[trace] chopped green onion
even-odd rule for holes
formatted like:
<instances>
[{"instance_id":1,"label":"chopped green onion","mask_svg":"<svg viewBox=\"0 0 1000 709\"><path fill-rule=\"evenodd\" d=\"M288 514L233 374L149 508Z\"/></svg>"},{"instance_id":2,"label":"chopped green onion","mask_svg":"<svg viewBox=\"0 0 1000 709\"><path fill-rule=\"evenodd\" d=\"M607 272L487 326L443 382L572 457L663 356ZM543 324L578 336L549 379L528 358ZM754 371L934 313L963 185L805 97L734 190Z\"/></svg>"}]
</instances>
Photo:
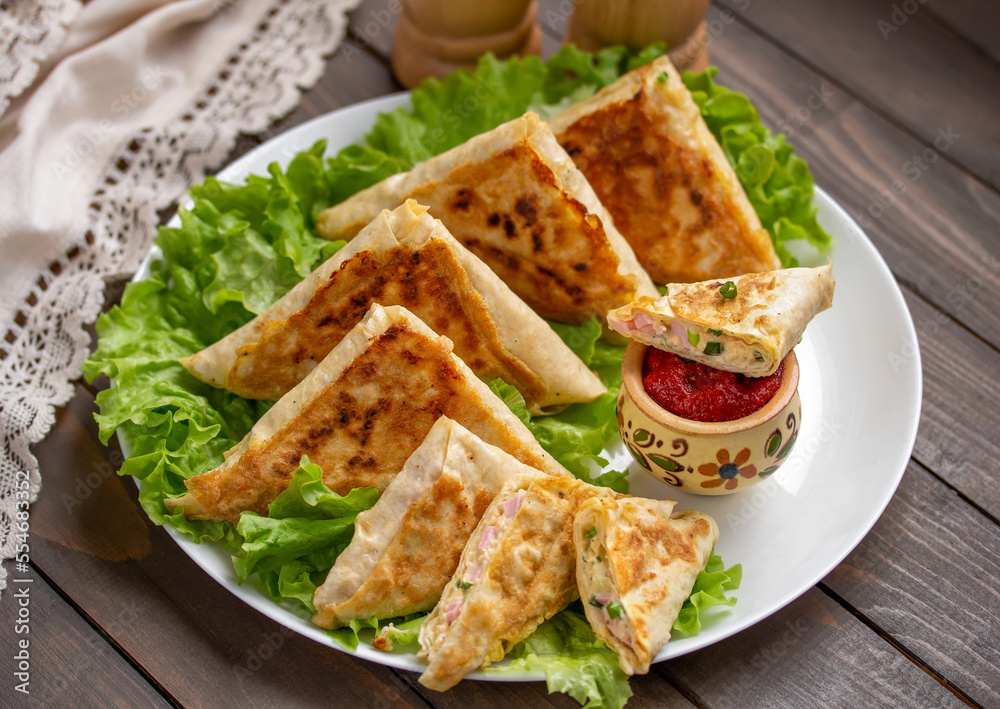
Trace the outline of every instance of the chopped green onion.
<instances>
[{"instance_id":1,"label":"chopped green onion","mask_svg":"<svg viewBox=\"0 0 1000 709\"><path fill-rule=\"evenodd\" d=\"M589 531L585 533L586 538L591 539L595 537L597 533L597 531L596 526L592 526Z\"/></svg>"},{"instance_id":2,"label":"chopped green onion","mask_svg":"<svg viewBox=\"0 0 1000 709\"><path fill-rule=\"evenodd\" d=\"M598 556L596 559L597 563L602 563L602 557Z\"/></svg>"},{"instance_id":3,"label":"chopped green onion","mask_svg":"<svg viewBox=\"0 0 1000 709\"><path fill-rule=\"evenodd\" d=\"M758 361L763 361L764 359L763 355L757 350L754 350L753 352L755 360Z\"/></svg>"},{"instance_id":4,"label":"chopped green onion","mask_svg":"<svg viewBox=\"0 0 1000 709\"><path fill-rule=\"evenodd\" d=\"M472 587L472 583L467 582L459 580L456 584L456 587L462 590L466 590Z\"/></svg>"},{"instance_id":5,"label":"chopped green onion","mask_svg":"<svg viewBox=\"0 0 1000 709\"><path fill-rule=\"evenodd\" d=\"M723 330L719 329L708 328L707 331L711 334L720 337L723 335Z\"/></svg>"},{"instance_id":6,"label":"chopped green onion","mask_svg":"<svg viewBox=\"0 0 1000 709\"><path fill-rule=\"evenodd\" d=\"M717 355L721 354L723 348L721 342L717 341L709 341L706 345L704 350L704 354L709 355Z\"/></svg>"},{"instance_id":7,"label":"chopped green onion","mask_svg":"<svg viewBox=\"0 0 1000 709\"><path fill-rule=\"evenodd\" d=\"M602 604L596 600L596 596L591 596L589 600L589 604L594 607L599 608L603 608L603 604Z\"/></svg>"},{"instance_id":8,"label":"chopped green onion","mask_svg":"<svg viewBox=\"0 0 1000 709\"><path fill-rule=\"evenodd\" d=\"M720 287L720 293L724 299L734 299L737 295L737 288L734 282L728 281Z\"/></svg>"},{"instance_id":9,"label":"chopped green onion","mask_svg":"<svg viewBox=\"0 0 1000 709\"><path fill-rule=\"evenodd\" d=\"M620 603L614 600L608 602L607 606L607 610L608 614L611 619L616 619L621 617L623 613L623 609Z\"/></svg>"},{"instance_id":10,"label":"chopped green onion","mask_svg":"<svg viewBox=\"0 0 1000 709\"><path fill-rule=\"evenodd\" d=\"M689 343L694 347L696 347L700 341L700 337L699 333L693 332L691 330L687 330L687 335Z\"/></svg>"},{"instance_id":11,"label":"chopped green onion","mask_svg":"<svg viewBox=\"0 0 1000 709\"><path fill-rule=\"evenodd\" d=\"M661 84L666 83L667 79L668 81L668 76L667 72L661 72L657 77L657 82Z\"/></svg>"}]
</instances>

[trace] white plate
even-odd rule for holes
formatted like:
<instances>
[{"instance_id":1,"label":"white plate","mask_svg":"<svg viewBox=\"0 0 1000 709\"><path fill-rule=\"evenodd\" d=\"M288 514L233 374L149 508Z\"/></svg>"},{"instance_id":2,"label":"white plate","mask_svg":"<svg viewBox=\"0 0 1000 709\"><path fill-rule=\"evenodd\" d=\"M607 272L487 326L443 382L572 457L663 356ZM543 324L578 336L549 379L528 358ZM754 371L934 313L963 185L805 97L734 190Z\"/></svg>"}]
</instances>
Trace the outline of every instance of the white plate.
<instances>
[{"instance_id":1,"label":"white plate","mask_svg":"<svg viewBox=\"0 0 1000 709\"><path fill-rule=\"evenodd\" d=\"M824 577L862 540L889 502L905 470L916 435L921 397L921 369L914 327L901 293L885 263L856 223L824 191L817 189L819 220L833 236L835 273L838 282L834 307L816 317L796 351L801 371L802 421L798 441L789 459L770 480L734 496L702 497L683 493L658 483L638 467L619 444L607 451L614 467L628 466L634 495L678 498L678 508L698 509L713 515L722 532L716 549L727 564L742 563L744 576L736 607L713 610L699 635L669 642L656 658L660 661L700 649L753 625L797 598ZM217 175L222 180L240 183L251 173L266 175L269 162L287 165L294 155L326 137L328 155L362 139L379 113L409 103L406 93L371 100L327 114L273 138L234 162ZM338 650L349 652L308 621L276 604L254 585L238 586L230 558L221 545L197 544L168 527L180 547L206 572L248 605L292 630ZM352 654L379 663L416 672L422 669L411 654L385 654L363 644ZM476 679L543 680L539 672L496 678L479 672L469 676ZM147 277L149 257L135 278Z\"/></svg>"}]
</instances>

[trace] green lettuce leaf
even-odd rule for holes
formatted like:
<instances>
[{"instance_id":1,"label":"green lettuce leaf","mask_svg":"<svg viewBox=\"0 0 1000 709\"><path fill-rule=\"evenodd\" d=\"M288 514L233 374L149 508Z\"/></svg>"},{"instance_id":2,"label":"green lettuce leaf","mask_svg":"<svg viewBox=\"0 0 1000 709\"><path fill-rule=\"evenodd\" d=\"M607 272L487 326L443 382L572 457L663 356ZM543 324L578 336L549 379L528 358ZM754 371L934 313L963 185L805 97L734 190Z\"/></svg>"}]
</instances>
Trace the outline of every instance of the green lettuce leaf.
<instances>
[{"instance_id":1,"label":"green lettuce leaf","mask_svg":"<svg viewBox=\"0 0 1000 709\"><path fill-rule=\"evenodd\" d=\"M745 95L717 84L712 80L718 70L714 66L702 74L684 73L683 79L710 130L716 138L734 169L754 209L771 238L784 267L797 266L798 262L787 249L786 242L804 239L822 255L832 249L832 238L816 221L817 208L813 205L814 183L806 163L796 155L782 134L775 135L761 124L758 112Z\"/></svg>"},{"instance_id":2,"label":"green lettuce leaf","mask_svg":"<svg viewBox=\"0 0 1000 709\"><path fill-rule=\"evenodd\" d=\"M587 322L578 326L550 323L553 329L570 349L591 369L595 371L609 391L593 402L572 405L556 415L533 417L526 425L545 450L577 477L593 484L609 487L619 492L628 493L627 471L603 470L609 462L600 455L606 445L618 436L616 405L621 381L621 363L625 347L610 344L601 339L601 327L594 317Z\"/></svg>"},{"instance_id":3,"label":"green lettuce leaf","mask_svg":"<svg viewBox=\"0 0 1000 709\"><path fill-rule=\"evenodd\" d=\"M577 477L592 484L608 487L622 493L629 493L628 471L603 470L609 462L600 455L604 448L617 434L616 402L621 380L621 359L625 348L611 345L599 339L602 331L595 317L587 322L578 326L549 322L551 327L586 365L598 373L609 392L593 402L573 404L558 414L532 417L527 411L523 398L516 388L498 379L490 383L490 388L524 423L546 451Z\"/></svg>"},{"instance_id":4,"label":"green lettuce leaf","mask_svg":"<svg viewBox=\"0 0 1000 709\"><path fill-rule=\"evenodd\" d=\"M105 442L119 429L131 453L120 472L140 479L140 502L155 525L170 524L196 539L233 542L237 534L230 524L188 520L179 512L169 513L162 500L185 494L184 480L222 464L223 453L241 440L272 402L249 401L197 381L177 361L210 345L250 320L343 245L319 239L312 232L317 210L327 207L333 198L322 162L323 141L294 158L285 172L272 165L268 177L251 176L244 185L229 185L212 178L192 190L193 207L179 210L180 228L162 227L156 241L164 256L151 264L151 278L127 286L121 302L97 321L98 348L82 368L89 382L105 374L114 384L97 395L100 438Z\"/></svg>"},{"instance_id":5,"label":"green lettuce leaf","mask_svg":"<svg viewBox=\"0 0 1000 709\"><path fill-rule=\"evenodd\" d=\"M356 488L343 497L330 490L322 481L322 470L304 456L299 467L293 474L291 484L270 504L267 518L247 510L241 514L236 530L243 540L233 558L238 580L242 585L254 573L264 576L293 561L299 562L284 578L285 588L294 583L296 593L281 593L281 578L265 580L270 590L273 584L281 596L301 597L309 585L302 575L323 572L329 569L352 538L357 513L371 508L378 499L377 488Z\"/></svg>"},{"instance_id":6,"label":"green lettuce leaf","mask_svg":"<svg viewBox=\"0 0 1000 709\"><path fill-rule=\"evenodd\" d=\"M611 47L591 55L569 44L544 63L538 56L516 57L501 61L489 53L481 57L475 70L455 72L441 80L427 79L412 92L412 109L400 108L379 116L366 139L368 146L401 160L408 169L417 163L461 144L473 137L520 116L530 107L562 105L571 94L582 98L614 81L629 69L652 60L662 52L662 46L655 46L638 54L627 53L622 47Z\"/></svg>"},{"instance_id":7,"label":"green lettuce leaf","mask_svg":"<svg viewBox=\"0 0 1000 709\"><path fill-rule=\"evenodd\" d=\"M419 630L428 613L416 613L405 617L381 620L375 618L363 619L352 619L348 626L332 630L327 630L326 633L348 648L354 650L361 640L361 634L366 630L373 630L373 634L384 638L391 644L386 650L391 651L393 645L418 646Z\"/></svg>"},{"instance_id":8,"label":"green lettuce leaf","mask_svg":"<svg viewBox=\"0 0 1000 709\"><path fill-rule=\"evenodd\" d=\"M724 592L736 590L740 587L742 576L742 567L739 563L726 570L722 559L712 551L705 569L699 573L690 596L685 601L673 626L671 634L673 638L697 635L701 630L704 611L716 606L734 606L738 600L734 597L727 597Z\"/></svg>"},{"instance_id":9,"label":"green lettuce leaf","mask_svg":"<svg viewBox=\"0 0 1000 709\"><path fill-rule=\"evenodd\" d=\"M507 666L490 666L485 668L485 673L501 677L506 674L539 671L544 673L549 691L569 694L587 709L621 709L632 694L627 676L620 668L616 654L597 639L588 621L580 610L566 609L541 624L530 637L514 646L508 654L509 662Z\"/></svg>"}]
</instances>

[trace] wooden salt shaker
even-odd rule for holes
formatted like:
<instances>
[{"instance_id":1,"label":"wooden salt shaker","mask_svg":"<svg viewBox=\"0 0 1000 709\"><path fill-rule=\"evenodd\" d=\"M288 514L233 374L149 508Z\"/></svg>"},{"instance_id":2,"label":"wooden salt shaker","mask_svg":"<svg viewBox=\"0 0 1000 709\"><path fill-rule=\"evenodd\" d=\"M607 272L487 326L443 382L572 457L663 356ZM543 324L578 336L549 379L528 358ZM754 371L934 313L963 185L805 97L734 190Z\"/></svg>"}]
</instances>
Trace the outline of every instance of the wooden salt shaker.
<instances>
[{"instance_id":1,"label":"wooden salt shaker","mask_svg":"<svg viewBox=\"0 0 1000 709\"><path fill-rule=\"evenodd\" d=\"M710 0L622 0L615 2L606 2L599 0L577 0L574 12L570 19L566 41L588 51L595 51L605 46L623 44L633 50L639 50L654 42L665 40L670 58L680 71L702 71L708 66L707 31L704 19Z\"/></svg>"},{"instance_id":2,"label":"wooden salt shaker","mask_svg":"<svg viewBox=\"0 0 1000 709\"><path fill-rule=\"evenodd\" d=\"M490 50L500 59L514 55L539 54L541 50L541 32L535 21L537 16L537 0L411 0L404 0L400 19L394 38L392 68L397 80L410 89L429 76L441 78L458 69L474 68L479 57Z\"/></svg>"}]
</instances>

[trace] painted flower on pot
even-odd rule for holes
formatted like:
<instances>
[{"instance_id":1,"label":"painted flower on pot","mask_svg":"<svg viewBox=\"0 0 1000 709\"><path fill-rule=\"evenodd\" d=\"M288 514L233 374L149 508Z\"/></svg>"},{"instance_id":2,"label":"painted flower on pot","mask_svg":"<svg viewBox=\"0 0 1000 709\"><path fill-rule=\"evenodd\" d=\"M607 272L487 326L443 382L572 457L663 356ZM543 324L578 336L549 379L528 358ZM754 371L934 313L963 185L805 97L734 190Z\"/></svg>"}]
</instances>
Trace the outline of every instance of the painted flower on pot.
<instances>
[{"instance_id":1,"label":"painted flower on pot","mask_svg":"<svg viewBox=\"0 0 1000 709\"><path fill-rule=\"evenodd\" d=\"M713 478L700 483L703 488L711 488L723 486L728 490L734 490L739 485L739 477L750 479L757 475L757 469L755 465L745 465L751 455L750 448L742 448L733 459L727 449L722 448L717 451L716 456L718 463L709 463L698 466L698 473Z\"/></svg>"}]
</instances>

